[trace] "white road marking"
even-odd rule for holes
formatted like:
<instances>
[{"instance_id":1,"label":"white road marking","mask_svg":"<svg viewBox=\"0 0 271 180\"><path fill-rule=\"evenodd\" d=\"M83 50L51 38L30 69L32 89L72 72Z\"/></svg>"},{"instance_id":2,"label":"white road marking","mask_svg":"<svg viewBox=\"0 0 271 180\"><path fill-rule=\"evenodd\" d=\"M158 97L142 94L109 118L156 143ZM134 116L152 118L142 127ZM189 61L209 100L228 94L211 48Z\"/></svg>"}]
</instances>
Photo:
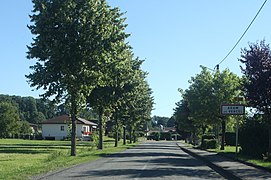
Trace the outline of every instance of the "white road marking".
<instances>
[{"instance_id":1,"label":"white road marking","mask_svg":"<svg viewBox=\"0 0 271 180\"><path fill-rule=\"evenodd\" d=\"M147 162L143 167L141 170L145 170L147 167L152 158L152 155L149 160ZM138 177L140 177L142 173L139 173L134 180L138 180Z\"/></svg>"}]
</instances>

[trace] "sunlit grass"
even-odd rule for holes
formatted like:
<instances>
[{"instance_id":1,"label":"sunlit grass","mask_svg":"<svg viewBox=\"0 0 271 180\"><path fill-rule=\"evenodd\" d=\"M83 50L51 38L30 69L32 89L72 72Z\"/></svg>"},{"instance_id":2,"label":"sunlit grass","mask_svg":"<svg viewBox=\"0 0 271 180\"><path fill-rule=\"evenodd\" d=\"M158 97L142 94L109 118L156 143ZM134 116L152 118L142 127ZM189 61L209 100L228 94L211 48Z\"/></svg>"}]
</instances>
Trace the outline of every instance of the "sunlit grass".
<instances>
[{"instance_id":1,"label":"sunlit grass","mask_svg":"<svg viewBox=\"0 0 271 180\"><path fill-rule=\"evenodd\" d=\"M271 169L271 162L267 161L265 161L262 159L258 159L251 157L246 156L242 154L238 153L238 158L240 160L254 164L260 166L265 167ZM208 151L211 151L219 153L231 158L236 158L236 153L235 155L236 149L236 147L234 146L225 146L225 150L220 150L219 148L215 149L208 149ZM240 148L239 146L238 148L238 152L239 152Z\"/></svg>"},{"instance_id":2,"label":"sunlit grass","mask_svg":"<svg viewBox=\"0 0 271 180\"><path fill-rule=\"evenodd\" d=\"M119 147L114 147L114 140L109 138L105 138L104 146L104 150L98 150L94 148L92 142L77 142L77 156L75 157L70 156L70 141L64 141L28 140L8 139L0 139L0 179L27 179L31 176L47 172L56 170L89 161L95 160L101 158L106 155L125 150L126 149L134 145L135 144L130 144L123 146L121 142Z\"/></svg>"}]
</instances>

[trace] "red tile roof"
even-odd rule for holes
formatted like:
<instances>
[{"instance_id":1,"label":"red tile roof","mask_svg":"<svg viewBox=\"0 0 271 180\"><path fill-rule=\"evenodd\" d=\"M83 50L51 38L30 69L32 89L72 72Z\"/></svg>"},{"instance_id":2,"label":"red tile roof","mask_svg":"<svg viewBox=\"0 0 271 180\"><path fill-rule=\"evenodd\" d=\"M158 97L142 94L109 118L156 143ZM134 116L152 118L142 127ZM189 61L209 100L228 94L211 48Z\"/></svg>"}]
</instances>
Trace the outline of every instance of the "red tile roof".
<instances>
[{"instance_id":1,"label":"red tile roof","mask_svg":"<svg viewBox=\"0 0 271 180\"><path fill-rule=\"evenodd\" d=\"M43 121L42 124L66 124L71 122L71 117L68 115L63 115L61 116L60 116L50 119ZM97 126L97 124L82 118L77 118L77 124L83 124L93 126Z\"/></svg>"}]
</instances>

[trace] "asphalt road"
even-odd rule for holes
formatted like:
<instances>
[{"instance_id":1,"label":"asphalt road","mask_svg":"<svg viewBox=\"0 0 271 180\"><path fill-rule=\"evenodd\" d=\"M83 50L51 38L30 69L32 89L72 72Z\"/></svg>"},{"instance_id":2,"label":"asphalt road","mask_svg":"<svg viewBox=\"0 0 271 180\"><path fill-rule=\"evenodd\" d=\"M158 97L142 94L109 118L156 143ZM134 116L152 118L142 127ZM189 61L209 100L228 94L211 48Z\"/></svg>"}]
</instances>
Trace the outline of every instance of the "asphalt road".
<instances>
[{"instance_id":1,"label":"asphalt road","mask_svg":"<svg viewBox=\"0 0 271 180\"><path fill-rule=\"evenodd\" d=\"M47 180L74 179L72 180L81 179L110 180L133 179L135 180L140 179L152 180L150 179L169 179L174 180L185 179L224 179L224 178L200 161L182 151L176 144L176 142L170 141L148 141L136 147L127 150L121 153L115 154L97 161L83 164L45 176L39 179Z\"/></svg>"}]
</instances>

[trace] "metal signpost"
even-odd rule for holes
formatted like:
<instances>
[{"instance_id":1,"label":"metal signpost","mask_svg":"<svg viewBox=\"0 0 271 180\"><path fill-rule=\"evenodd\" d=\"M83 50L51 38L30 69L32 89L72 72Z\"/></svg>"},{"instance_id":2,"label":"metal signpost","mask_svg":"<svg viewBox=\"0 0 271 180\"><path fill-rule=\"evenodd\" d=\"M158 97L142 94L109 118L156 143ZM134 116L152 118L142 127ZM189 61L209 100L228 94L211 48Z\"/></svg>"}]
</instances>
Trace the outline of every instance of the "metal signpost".
<instances>
[{"instance_id":1,"label":"metal signpost","mask_svg":"<svg viewBox=\"0 0 271 180\"><path fill-rule=\"evenodd\" d=\"M245 113L245 106L240 104L222 104L221 107L221 114L224 115L244 115ZM239 120L237 120L236 131L236 149L235 156L236 154L236 159L238 159L238 132L239 124Z\"/></svg>"}]
</instances>

